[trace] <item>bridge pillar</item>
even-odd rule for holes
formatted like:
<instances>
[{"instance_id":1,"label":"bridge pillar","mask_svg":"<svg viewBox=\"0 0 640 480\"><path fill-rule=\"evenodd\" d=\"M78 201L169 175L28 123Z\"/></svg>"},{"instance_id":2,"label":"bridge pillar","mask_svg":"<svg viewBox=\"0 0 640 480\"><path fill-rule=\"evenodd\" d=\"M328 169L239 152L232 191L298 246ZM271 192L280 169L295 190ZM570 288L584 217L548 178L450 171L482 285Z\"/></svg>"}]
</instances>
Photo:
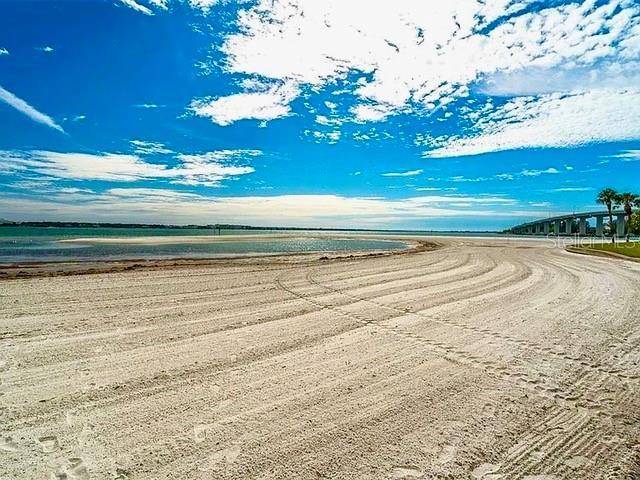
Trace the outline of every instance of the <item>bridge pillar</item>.
<instances>
[{"instance_id":1,"label":"bridge pillar","mask_svg":"<svg viewBox=\"0 0 640 480\"><path fill-rule=\"evenodd\" d=\"M570 235L572 234L572 226L573 218L569 218L565 220L565 234Z\"/></svg>"},{"instance_id":2,"label":"bridge pillar","mask_svg":"<svg viewBox=\"0 0 640 480\"><path fill-rule=\"evenodd\" d=\"M549 235L550 231L550 222L544 222L543 227L543 232L545 235Z\"/></svg>"},{"instance_id":3,"label":"bridge pillar","mask_svg":"<svg viewBox=\"0 0 640 480\"><path fill-rule=\"evenodd\" d=\"M604 225L604 218L603 216L600 216L596 217L596 236L601 237L603 236L604 232L603 223Z\"/></svg>"},{"instance_id":4,"label":"bridge pillar","mask_svg":"<svg viewBox=\"0 0 640 480\"><path fill-rule=\"evenodd\" d=\"M616 233L618 237L624 237L625 231L625 215L623 214L618 214L616 218Z\"/></svg>"},{"instance_id":5,"label":"bridge pillar","mask_svg":"<svg viewBox=\"0 0 640 480\"><path fill-rule=\"evenodd\" d=\"M560 235L561 231L561 222L560 220L556 220L555 222L554 229L554 234L556 235Z\"/></svg>"},{"instance_id":6,"label":"bridge pillar","mask_svg":"<svg viewBox=\"0 0 640 480\"><path fill-rule=\"evenodd\" d=\"M579 235L581 236L585 236L586 234L586 218L582 217L580 218L579 219Z\"/></svg>"}]
</instances>

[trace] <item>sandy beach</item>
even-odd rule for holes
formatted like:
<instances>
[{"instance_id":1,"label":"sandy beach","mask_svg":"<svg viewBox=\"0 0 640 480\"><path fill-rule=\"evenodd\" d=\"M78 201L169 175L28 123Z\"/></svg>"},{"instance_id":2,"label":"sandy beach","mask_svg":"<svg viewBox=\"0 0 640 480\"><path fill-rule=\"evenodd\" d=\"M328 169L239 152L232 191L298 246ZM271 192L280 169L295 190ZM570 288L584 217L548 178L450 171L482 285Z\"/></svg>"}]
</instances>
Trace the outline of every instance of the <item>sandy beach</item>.
<instances>
[{"instance_id":1,"label":"sandy beach","mask_svg":"<svg viewBox=\"0 0 640 480\"><path fill-rule=\"evenodd\" d=\"M449 238L440 240L441 249L407 254L321 260L319 254L126 269L89 275L37 276L0 280L0 478L23 479L493 479L527 478L531 480L640 478L640 263L578 255L539 241Z\"/></svg>"}]
</instances>

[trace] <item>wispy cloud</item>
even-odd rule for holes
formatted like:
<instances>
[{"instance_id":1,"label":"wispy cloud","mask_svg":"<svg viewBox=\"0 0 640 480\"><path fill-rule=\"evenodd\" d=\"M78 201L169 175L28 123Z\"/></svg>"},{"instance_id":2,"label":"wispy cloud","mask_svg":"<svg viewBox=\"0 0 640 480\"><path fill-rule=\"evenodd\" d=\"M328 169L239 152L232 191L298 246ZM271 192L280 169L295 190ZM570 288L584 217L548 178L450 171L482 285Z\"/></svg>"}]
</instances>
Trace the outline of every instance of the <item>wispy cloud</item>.
<instances>
[{"instance_id":1,"label":"wispy cloud","mask_svg":"<svg viewBox=\"0 0 640 480\"><path fill-rule=\"evenodd\" d=\"M130 8L146 15L154 15L154 8L167 11L172 0L120 0L120 2ZM208 14L212 8L220 2L220 0L173 0L188 4L192 8L200 10L204 14Z\"/></svg>"},{"instance_id":2,"label":"wispy cloud","mask_svg":"<svg viewBox=\"0 0 640 480\"><path fill-rule=\"evenodd\" d=\"M609 158L620 159L623 161L640 161L640 150L624 150L617 154L604 157L602 158Z\"/></svg>"},{"instance_id":3,"label":"wispy cloud","mask_svg":"<svg viewBox=\"0 0 640 480\"><path fill-rule=\"evenodd\" d=\"M39 111L22 99L0 86L0 101L4 102L15 109L32 119L34 121L42 124L59 131L60 132L65 133L64 129L59 125L49 116Z\"/></svg>"},{"instance_id":4,"label":"wispy cloud","mask_svg":"<svg viewBox=\"0 0 640 480\"><path fill-rule=\"evenodd\" d=\"M478 120L475 127L480 133L476 135L445 138L435 149L425 152L425 156L438 158L463 156L515 149L543 147L574 147L597 142L633 140L640 137L640 90L631 90L619 91L605 90L572 95L545 95L538 97L519 97L488 113Z\"/></svg>"},{"instance_id":5,"label":"wispy cloud","mask_svg":"<svg viewBox=\"0 0 640 480\"><path fill-rule=\"evenodd\" d=\"M153 15L153 11L149 8L148 7L143 5L135 0L121 0L121 3L130 8L144 14L149 16Z\"/></svg>"},{"instance_id":6,"label":"wispy cloud","mask_svg":"<svg viewBox=\"0 0 640 480\"><path fill-rule=\"evenodd\" d=\"M29 174L37 174L64 180L98 180L118 182L132 182L151 179L162 180L176 184L199 185L218 187L223 180L252 173L254 168L246 164L247 159L261 155L259 150L221 150L199 154L176 154L175 159L178 163L172 166L148 162L137 155L109 153L92 154L88 153L41 151L0 151L0 164L4 173Z\"/></svg>"},{"instance_id":7,"label":"wispy cloud","mask_svg":"<svg viewBox=\"0 0 640 480\"><path fill-rule=\"evenodd\" d=\"M6 48L0 48L0 56L7 55L11 54L10 53Z\"/></svg>"},{"instance_id":8,"label":"wispy cloud","mask_svg":"<svg viewBox=\"0 0 640 480\"><path fill-rule=\"evenodd\" d=\"M559 174L560 172L558 169L551 167L548 168L543 170L527 169L526 169L521 172L521 175L531 177L536 177L545 174Z\"/></svg>"},{"instance_id":9,"label":"wispy cloud","mask_svg":"<svg viewBox=\"0 0 640 480\"><path fill-rule=\"evenodd\" d=\"M592 191L595 189L592 187L559 187L561 188L557 188L549 190L549 192L559 193L564 192L581 192Z\"/></svg>"},{"instance_id":10,"label":"wispy cloud","mask_svg":"<svg viewBox=\"0 0 640 480\"><path fill-rule=\"evenodd\" d=\"M415 169L417 170L413 170L398 172L389 172L383 173L380 175L387 177L406 177L417 176L423 173L423 169Z\"/></svg>"},{"instance_id":11,"label":"wispy cloud","mask_svg":"<svg viewBox=\"0 0 640 480\"><path fill-rule=\"evenodd\" d=\"M138 140L131 140L130 143L134 148L134 152L138 154L170 154L174 152L163 144L159 142L153 142Z\"/></svg>"},{"instance_id":12,"label":"wispy cloud","mask_svg":"<svg viewBox=\"0 0 640 480\"><path fill-rule=\"evenodd\" d=\"M449 181L456 182L461 182L472 183L492 181L496 180L507 181L511 181L525 177L538 177L542 175L555 174L562 173L554 167L550 167L545 169L524 169L519 172L509 173L504 173L488 176L481 176L471 177L460 175L449 177Z\"/></svg>"},{"instance_id":13,"label":"wispy cloud","mask_svg":"<svg viewBox=\"0 0 640 480\"><path fill-rule=\"evenodd\" d=\"M50 46L45 46L43 47L36 47L36 50L41 51L46 53L50 53L54 52L54 49Z\"/></svg>"},{"instance_id":14,"label":"wispy cloud","mask_svg":"<svg viewBox=\"0 0 640 480\"><path fill-rule=\"evenodd\" d=\"M143 103L145 104L139 104L133 105L137 108L150 109L154 109L163 107L163 105L160 105L148 103Z\"/></svg>"},{"instance_id":15,"label":"wispy cloud","mask_svg":"<svg viewBox=\"0 0 640 480\"><path fill-rule=\"evenodd\" d=\"M419 192L424 191L434 192L437 191L446 191L453 192L459 190L455 187L442 187L444 188L438 187L418 187L414 189Z\"/></svg>"}]
</instances>

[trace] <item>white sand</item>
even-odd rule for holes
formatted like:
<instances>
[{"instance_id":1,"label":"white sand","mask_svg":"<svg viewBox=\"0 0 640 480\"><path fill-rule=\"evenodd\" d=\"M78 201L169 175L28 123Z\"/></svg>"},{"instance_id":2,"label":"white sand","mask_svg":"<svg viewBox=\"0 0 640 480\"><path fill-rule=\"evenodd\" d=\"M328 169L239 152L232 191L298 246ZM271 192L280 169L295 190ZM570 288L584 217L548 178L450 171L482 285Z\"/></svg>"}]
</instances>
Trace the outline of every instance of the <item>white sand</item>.
<instances>
[{"instance_id":1,"label":"white sand","mask_svg":"<svg viewBox=\"0 0 640 480\"><path fill-rule=\"evenodd\" d=\"M640 470L640 264L572 254L540 242L453 239L443 249L425 253L335 261L253 259L210 266L0 281L0 478L37 479L277 479L542 478L547 479L638 478Z\"/></svg>"}]
</instances>

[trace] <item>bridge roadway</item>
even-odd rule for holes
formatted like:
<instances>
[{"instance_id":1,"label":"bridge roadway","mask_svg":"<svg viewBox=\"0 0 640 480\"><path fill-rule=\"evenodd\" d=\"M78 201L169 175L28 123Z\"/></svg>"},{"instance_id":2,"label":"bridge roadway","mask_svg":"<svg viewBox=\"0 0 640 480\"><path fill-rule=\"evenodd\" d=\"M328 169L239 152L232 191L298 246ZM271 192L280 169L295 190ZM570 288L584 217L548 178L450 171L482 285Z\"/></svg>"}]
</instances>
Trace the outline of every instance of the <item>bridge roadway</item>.
<instances>
[{"instance_id":1,"label":"bridge roadway","mask_svg":"<svg viewBox=\"0 0 640 480\"><path fill-rule=\"evenodd\" d=\"M603 236L604 232L604 223L609 214L605 211L597 211L595 212L575 213L552 217L521 224L513 227L509 231L514 234L531 235L537 234L544 235L554 234L557 235L573 235L572 228L573 220L578 220L578 229L577 233L582 236L587 235L587 220L594 217L596 221L596 236ZM613 211L615 235L622 238L625 234L625 211ZM553 225L553 232L551 232L551 225Z\"/></svg>"}]
</instances>

